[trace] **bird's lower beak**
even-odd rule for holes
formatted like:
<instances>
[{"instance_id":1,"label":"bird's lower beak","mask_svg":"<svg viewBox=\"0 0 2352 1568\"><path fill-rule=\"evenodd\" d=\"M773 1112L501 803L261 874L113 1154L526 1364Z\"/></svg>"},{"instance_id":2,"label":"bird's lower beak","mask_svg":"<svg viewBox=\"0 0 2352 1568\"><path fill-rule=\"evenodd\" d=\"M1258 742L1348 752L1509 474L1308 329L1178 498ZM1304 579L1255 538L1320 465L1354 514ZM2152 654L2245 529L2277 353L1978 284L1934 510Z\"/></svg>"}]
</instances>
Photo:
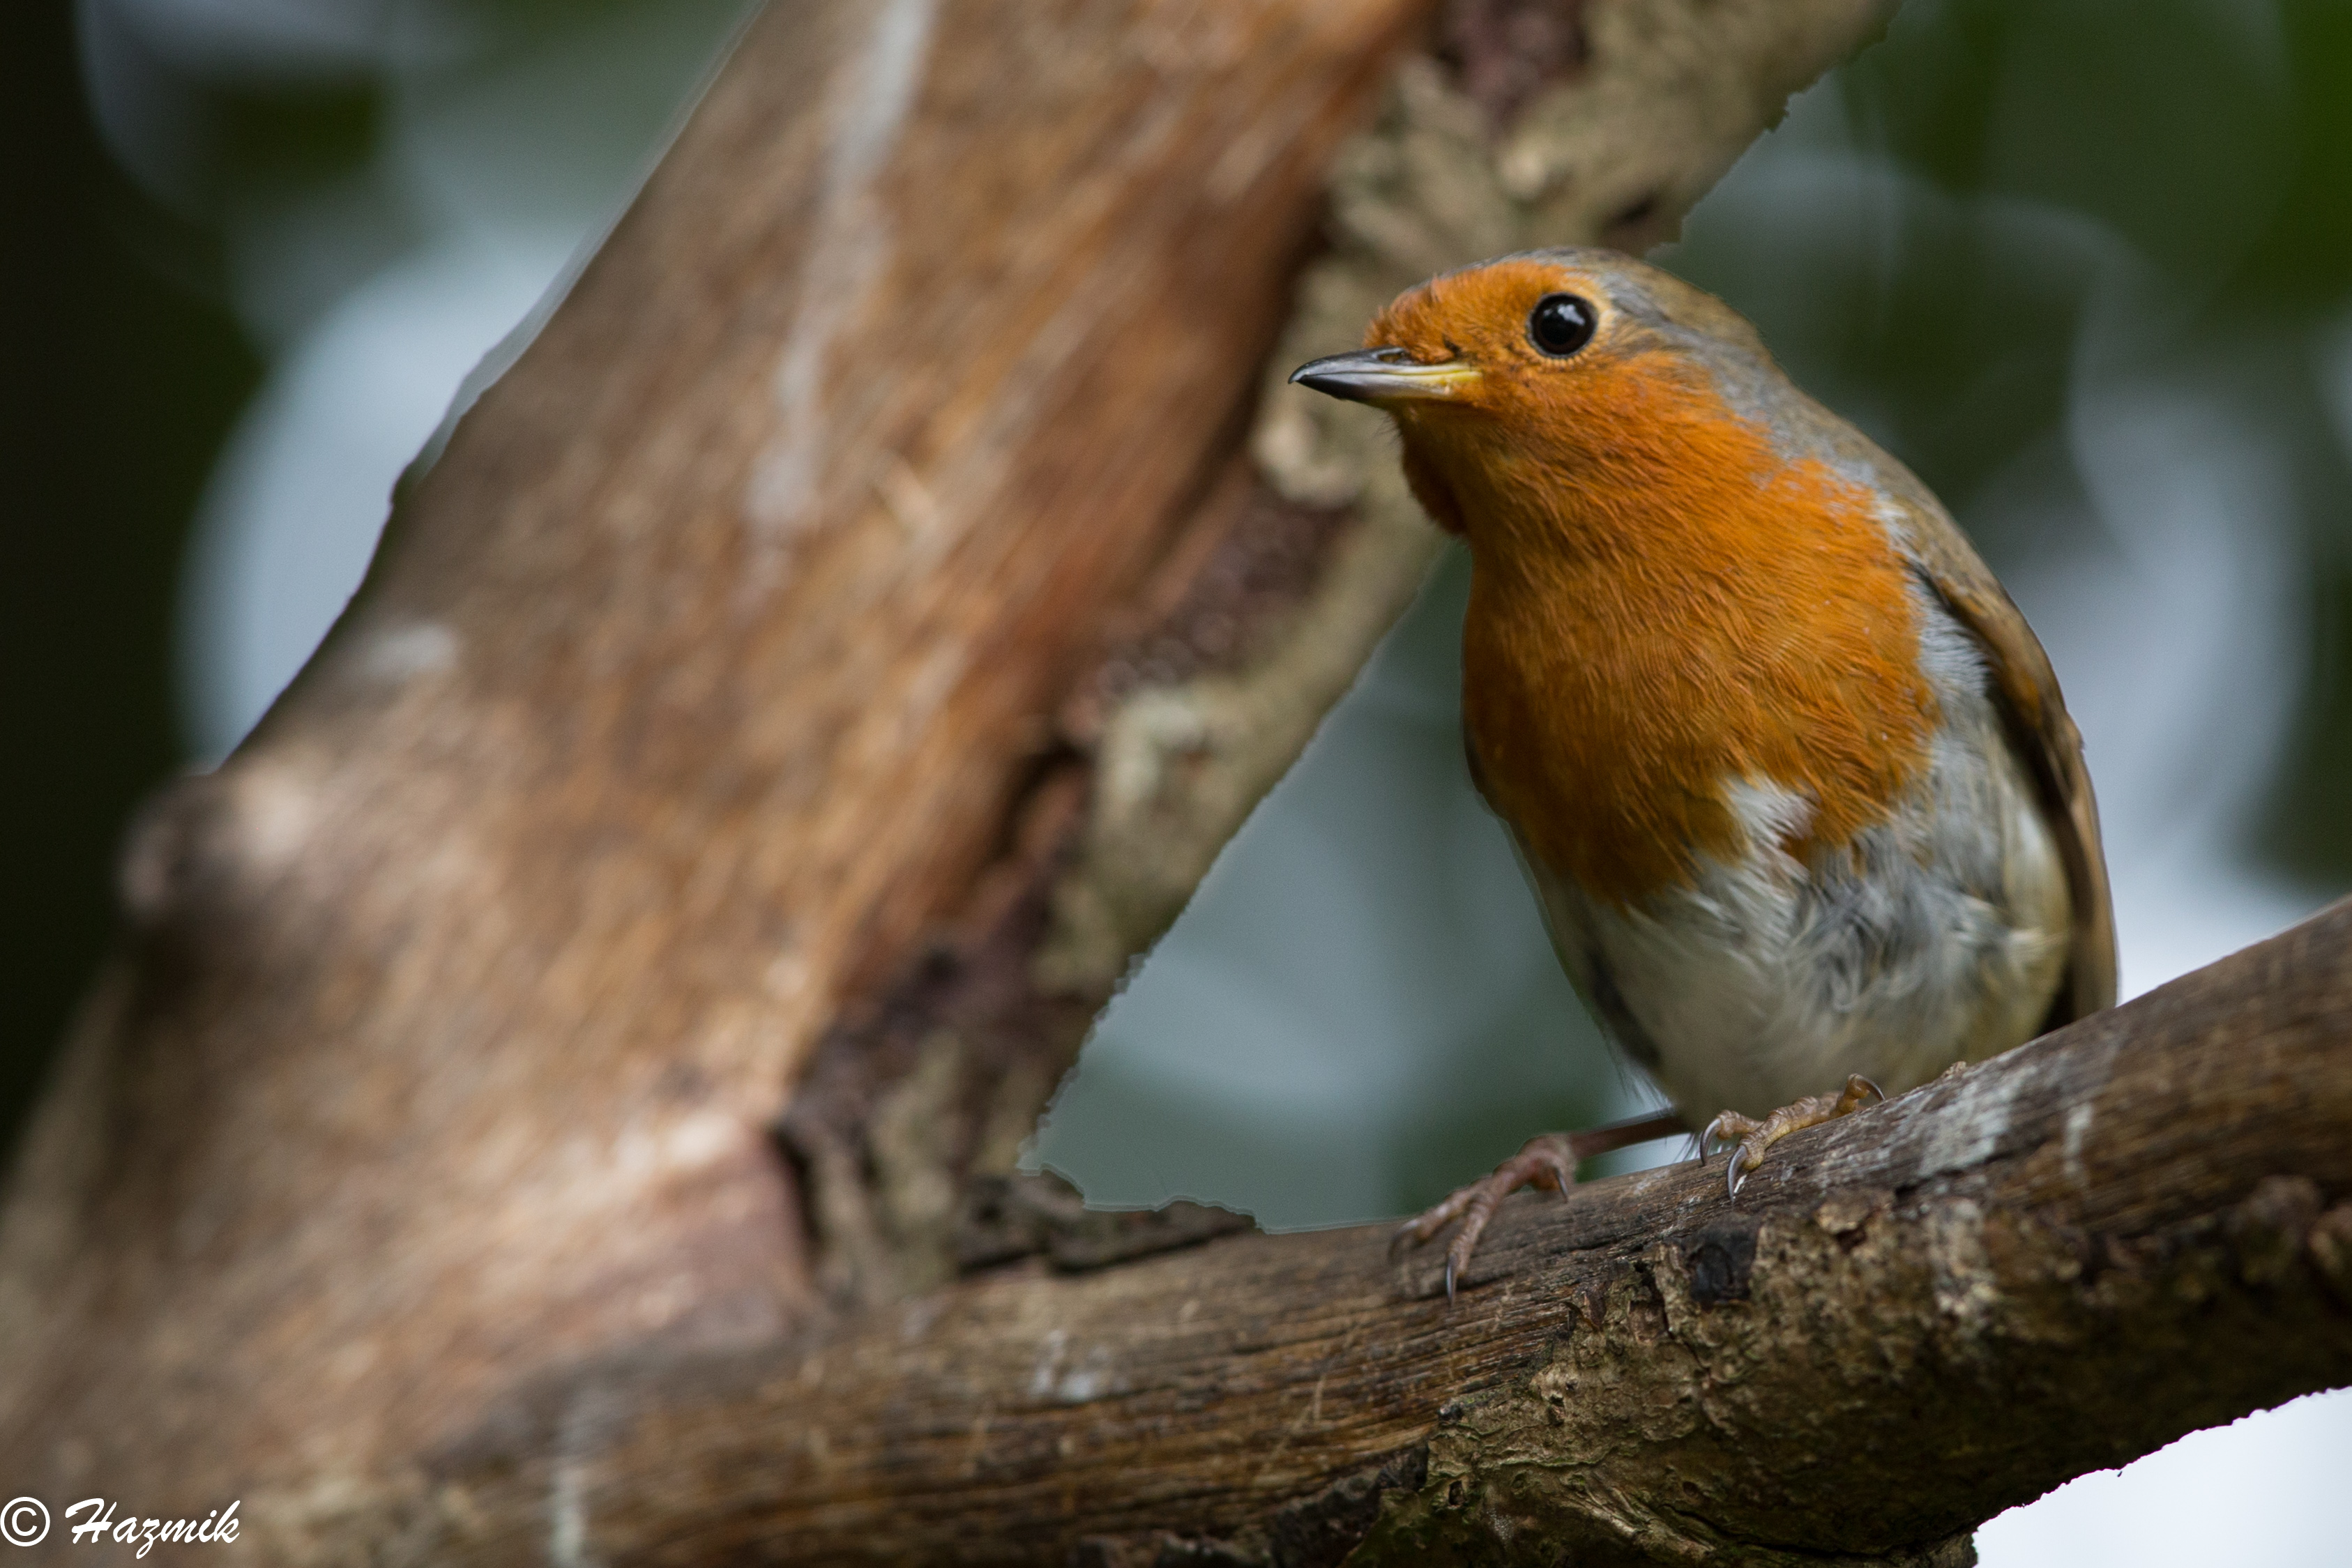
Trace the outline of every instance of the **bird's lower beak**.
<instances>
[{"instance_id":1,"label":"bird's lower beak","mask_svg":"<svg viewBox=\"0 0 2352 1568\"><path fill-rule=\"evenodd\" d=\"M1473 365L1456 359L1424 364L1410 359L1402 348L1390 347L1345 353L1316 360L1297 369L1288 381L1338 398L1384 406L1396 402L1451 399L1476 384L1480 374Z\"/></svg>"}]
</instances>

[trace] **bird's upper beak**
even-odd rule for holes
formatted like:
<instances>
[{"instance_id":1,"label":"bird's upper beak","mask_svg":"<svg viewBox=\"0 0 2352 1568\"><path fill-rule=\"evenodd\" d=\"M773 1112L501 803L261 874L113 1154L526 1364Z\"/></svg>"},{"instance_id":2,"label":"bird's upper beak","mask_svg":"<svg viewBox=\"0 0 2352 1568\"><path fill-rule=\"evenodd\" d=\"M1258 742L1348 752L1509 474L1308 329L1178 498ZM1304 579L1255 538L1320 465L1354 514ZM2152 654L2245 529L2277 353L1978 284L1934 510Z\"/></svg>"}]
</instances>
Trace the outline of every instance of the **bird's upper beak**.
<instances>
[{"instance_id":1,"label":"bird's upper beak","mask_svg":"<svg viewBox=\"0 0 2352 1568\"><path fill-rule=\"evenodd\" d=\"M1451 399L1475 386L1481 377L1475 367L1459 359L1426 363L1413 361L1401 347L1387 347L1334 355L1310 361L1297 369L1288 380L1338 398L1383 406L1402 402Z\"/></svg>"}]
</instances>

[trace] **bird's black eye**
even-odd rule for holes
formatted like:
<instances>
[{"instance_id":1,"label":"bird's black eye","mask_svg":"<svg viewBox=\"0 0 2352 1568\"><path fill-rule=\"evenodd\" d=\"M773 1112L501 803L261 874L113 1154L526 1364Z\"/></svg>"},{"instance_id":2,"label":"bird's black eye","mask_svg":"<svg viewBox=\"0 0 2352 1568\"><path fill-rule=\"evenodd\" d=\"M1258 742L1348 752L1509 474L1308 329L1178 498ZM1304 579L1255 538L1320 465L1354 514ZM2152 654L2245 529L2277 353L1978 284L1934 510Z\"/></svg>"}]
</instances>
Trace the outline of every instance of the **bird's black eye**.
<instances>
[{"instance_id":1,"label":"bird's black eye","mask_svg":"<svg viewBox=\"0 0 2352 1568\"><path fill-rule=\"evenodd\" d=\"M1569 293L1552 293L1542 298L1532 309L1528 323L1528 338L1539 351L1552 357L1568 357L1585 346L1593 336L1598 325L1596 309L1583 298Z\"/></svg>"}]
</instances>

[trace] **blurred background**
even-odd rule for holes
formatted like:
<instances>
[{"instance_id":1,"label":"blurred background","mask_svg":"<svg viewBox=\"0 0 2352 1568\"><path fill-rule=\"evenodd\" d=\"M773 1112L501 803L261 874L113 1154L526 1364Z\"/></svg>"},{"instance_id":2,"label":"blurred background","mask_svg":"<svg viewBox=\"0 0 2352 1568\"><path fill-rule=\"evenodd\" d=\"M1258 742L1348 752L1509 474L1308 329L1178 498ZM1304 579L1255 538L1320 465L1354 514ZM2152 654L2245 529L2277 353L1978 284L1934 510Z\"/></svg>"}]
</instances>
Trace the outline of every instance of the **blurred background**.
<instances>
[{"instance_id":1,"label":"blurred background","mask_svg":"<svg viewBox=\"0 0 2352 1568\"><path fill-rule=\"evenodd\" d=\"M1908 0L1887 40L1805 97L1695 214L1662 260L1748 313L1797 378L1909 462L1952 505L2043 636L2084 730L2105 817L2128 995L2273 932L2352 886L2352 8L2336 0ZM5 694L16 760L6 770L0 1136L9 1138L109 936L112 848L137 799L176 769L224 756L305 658L361 576L396 478L491 354L615 216L744 14L737 0L20 0L0 10L0 241ZM1282 1228L1396 1215L1488 1167L1534 1132L1625 1114L1650 1092L1602 1051L1555 966L1504 839L1463 776L1455 714L1465 562L1451 558L1297 768L1238 836L1182 920L1110 1009L1033 1147L1102 1204L1215 1200ZM2352 1461L2352 1396L2311 1398L2065 1488L1979 1533L1987 1563L2308 1563L2341 1554L2334 1490Z\"/></svg>"}]
</instances>

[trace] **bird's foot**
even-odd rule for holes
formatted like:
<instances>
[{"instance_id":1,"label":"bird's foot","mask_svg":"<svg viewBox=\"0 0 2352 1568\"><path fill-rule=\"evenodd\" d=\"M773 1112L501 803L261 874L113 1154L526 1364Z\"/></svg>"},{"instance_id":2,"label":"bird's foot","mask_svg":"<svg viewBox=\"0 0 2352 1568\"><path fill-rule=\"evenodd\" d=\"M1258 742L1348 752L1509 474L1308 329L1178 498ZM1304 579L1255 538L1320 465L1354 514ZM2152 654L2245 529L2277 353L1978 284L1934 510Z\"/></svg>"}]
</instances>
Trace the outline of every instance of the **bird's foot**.
<instances>
[{"instance_id":1,"label":"bird's foot","mask_svg":"<svg viewBox=\"0 0 2352 1568\"><path fill-rule=\"evenodd\" d=\"M1574 1134L1547 1134L1532 1139L1486 1178L1465 1186L1400 1228L1391 1241L1391 1255L1407 1247L1425 1244L1451 1224L1460 1223L1447 1248L1444 1279L1449 1303L1454 1299L1458 1281L1503 1198L1522 1187L1558 1190L1565 1198L1580 1159L1658 1138L1686 1133L1688 1127L1672 1113L1635 1120Z\"/></svg>"},{"instance_id":2,"label":"bird's foot","mask_svg":"<svg viewBox=\"0 0 2352 1568\"><path fill-rule=\"evenodd\" d=\"M1391 1255L1405 1247L1424 1244L1458 1218L1459 1226L1446 1250L1444 1281L1449 1302L1454 1299L1457 1281L1503 1197L1522 1187L1557 1189L1564 1197L1575 1180L1576 1157L1569 1137L1557 1134L1538 1135L1486 1178L1464 1186L1401 1228L1391 1241Z\"/></svg>"},{"instance_id":3,"label":"bird's foot","mask_svg":"<svg viewBox=\"0 0 2352 1568\"><path fill-rule=\"evenodd\" d=\"M1710 1146L1717 1139L1736 1145L1729 1162L1727 1190L1735 1198L1747 1174L1761 1165L1766 1149L1790 1134L1852 1113L1868 1100L1882 1103L1886 1097L1874 1082L1861 1074L1852 1074L1841 1092L1808 1097L1775 1111L1760 1121L1727 1110L1716 1117L1700 1135L1700 1158L1703 1165Z\"/></svg>"}]
</instances>

